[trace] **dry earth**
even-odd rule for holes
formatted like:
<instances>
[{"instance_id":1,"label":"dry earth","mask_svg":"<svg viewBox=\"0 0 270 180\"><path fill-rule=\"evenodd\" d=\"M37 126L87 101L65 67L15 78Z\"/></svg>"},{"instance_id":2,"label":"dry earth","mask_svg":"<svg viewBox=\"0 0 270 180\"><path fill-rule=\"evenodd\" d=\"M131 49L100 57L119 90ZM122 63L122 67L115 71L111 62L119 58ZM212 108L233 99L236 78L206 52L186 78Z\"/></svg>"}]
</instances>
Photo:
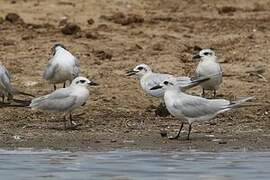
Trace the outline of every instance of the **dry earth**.
<instances>
[{"instance_id":1,"label":"dry earth","mask_svg":"<svg viewBox=\"0 0 270 180\"><path fill-rule=\"evenodd\" d=\"M226 0L187 0L183 1L175 0L80 0L76 1L68 0L43 0L0 0L0 60L11 72L13 85L20 89L38 96L46 94L52 91L52 86L42 79L43 70L47 63L51 47L57 42L61 42L73 53L79 58L83 74L99 82L100 86L91 89L91 96L86 105L74 112L76 114L85 113L81 116L76 118L76 122L82 124L77 130L67 131L62 130L61 115L36 111L24 108L3 108L0 112L1 117L0 130L0 146L11 148L21 147L50 148L74 150L82 149L101 150L119 148L167 150L185 150L192 149L208 151L269 150L270 146L270 108L269 104L270 88L269 84L270 76L270 67L269 63L270 51L270 1L266 0ZM215 48L225 74L224 81L218 93L220 97L229 99L234 96L256 96L255 102L264 105L262 106L235 110L221 115L213 121L204 123L194 123L190 142L183 139L172 141L160 136L160 132L165 129L171 134L176 131L180 123L172 117L156 117L154 111L159 101L145 95L140 88L137 80L125 76L125 71L140 63L150 64L154 71L182 75L192 75L197 64L191 59L195 46ZM15 13L20 16L12 15L7 16L8 13ZM200 94L198 88L192 93Z\"/></svg>"}]
</instances>

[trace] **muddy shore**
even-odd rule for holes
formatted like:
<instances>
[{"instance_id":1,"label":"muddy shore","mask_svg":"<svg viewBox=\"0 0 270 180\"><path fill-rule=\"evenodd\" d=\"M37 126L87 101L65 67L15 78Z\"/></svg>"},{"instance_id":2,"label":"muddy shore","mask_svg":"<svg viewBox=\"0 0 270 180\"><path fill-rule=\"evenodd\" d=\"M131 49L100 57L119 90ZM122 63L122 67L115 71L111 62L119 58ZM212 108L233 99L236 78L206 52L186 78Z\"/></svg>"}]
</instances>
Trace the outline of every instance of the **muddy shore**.
<instances>
[{"instance_id":1,"label":"muddy shore","mask_svg":"<svg viewBox=\"0 0 270 180\"><path fill-rule=\"evenodd\" d=\"M76 117L75 122L81 124L77 130L64 131L61 114L57 114L35 111L25 108L3 108L0 112L0 148L30 147L37 148L48 148L70 150L107 150L123 148L150 150L186 150L195 149L201 151L240 151L244 150L263 151L270 149L270 84L270 67L269 63L270 53L270 3L266 0L215 1L207 0L203 1L193 0L184 1L172 0L138 0L134 1L116 0L111 1L79 0L75 3L70 0L57 1L49 0L44 1L30 0L25 1L15 0L0 1L0 62L5 65L12 75L12 83L16 87L39 97L52 91L52 86L42 79L42 73L48 61L50 50L54 43L61 42L74 54L79 58L83 74L98 82L101 86L90 89L91 94L88 103L73 113L82 115ZM143 94L136 79L124 76L126 71L141 63L149 64L154 71L182 75L192 75L197 64L192 59L195 46L215 48L224 72L224 81L218 92L219 98L231 98L235 96L256 96L255 102L263 106L239 109L220 115L213 121L202 123L194 123L190 141L184 140L187 132L187 125L185 126L182 138L173 141L160 136L164 130L170 134L176 133L181 122L172 117L157 117L154 112L160 101ZM199 94L200 90L196 88L189 93Z\"/></svg>"}]
</instances>

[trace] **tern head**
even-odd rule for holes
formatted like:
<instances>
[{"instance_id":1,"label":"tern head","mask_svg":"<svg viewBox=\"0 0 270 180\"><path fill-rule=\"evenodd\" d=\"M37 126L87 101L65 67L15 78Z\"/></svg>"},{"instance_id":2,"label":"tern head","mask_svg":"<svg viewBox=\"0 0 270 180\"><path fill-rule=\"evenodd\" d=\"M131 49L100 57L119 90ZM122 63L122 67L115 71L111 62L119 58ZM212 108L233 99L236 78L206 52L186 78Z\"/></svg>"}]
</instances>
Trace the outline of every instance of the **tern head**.
<instances>
[{"instance_id":1,"label":"tern head","mask_svg":"<svg viewBox=\"0 0 270 180\"><path fill-rule=\"evenodd\" d=\"M214 50L210 48L211 49L202 49L197 55L193 56L193 59L208 60L212 60L210 59L216 60L216 56Z\"/></svg>"},{"instance_id":2,"label":"tern head","mask_svg":"<svg viewBox=\"0 0 270 180\"><path fill-rule=\"evenodd\" d=\"M62 49L63 51L63 49L66 50L67 50L65 46L63 44L57 43L52 47L51 52L52 50L52 56L53 54L54 56L57 51Z\"/></svg>"},{"instance_id":3,"label":"tern head","mask_svg":"<svg viewBox=\"0 0 270 180\"><path fill-rule=\"evenodd\" d=\"M141 65L137 65L133 70L127 71L127 75L130 76L135 75L139 77L141 77L147 73L150 72L152 72L151 68L147 65L145 64L139 64Z\"/></svg>"},{"instance_id":4,"label":"tern head","mask_svg":"<svg viewBox=\"0 0 270 180\"><path fill-rule=\"evenodd\" d=\"M98 84L94 82L89 80L90 79L88 79L84 77L80 76L76 78L72 81L71 86L77 86L84 87L93 86L97 86Z\"/></svg>"}]
</instances>

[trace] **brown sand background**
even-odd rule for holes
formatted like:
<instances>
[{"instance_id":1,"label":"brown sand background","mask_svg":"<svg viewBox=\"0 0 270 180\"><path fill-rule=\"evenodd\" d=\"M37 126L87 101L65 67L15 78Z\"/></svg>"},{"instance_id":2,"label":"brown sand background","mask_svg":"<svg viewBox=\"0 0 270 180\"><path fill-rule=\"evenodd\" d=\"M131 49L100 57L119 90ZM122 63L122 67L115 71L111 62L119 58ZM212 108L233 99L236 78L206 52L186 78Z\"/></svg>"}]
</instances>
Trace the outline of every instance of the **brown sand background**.
<instances>
[{"instance_id":1,"label":"brown sand background","mask_svg":"<svg viewBox=\"0 0 270 180\"><path fill-rule=\"evenodd\" d=\"M226 0L187 0L183 1L175 0L80 0L76 1L66 0L0 0L0 60L8 69L12 75L13 85L20 89L38 96L46 94L52 91L52 86L42 79L42 74L48 60L51 46L57 42L61 42L74 54L79 58L83 74L98 82L100 86L91 89L91 96L86 105L74 112L76 114L85 113L80 117L76 117L76 122L83 124L77 130L69 131L62 130L62 120L60 115L21 108L5 108L0 110L0 146L13 148L20 147L51 148L75 150L80 149L100 150L118 148L167 150L181 150L194 149L210 151L235 151L244 149L253 150L267 150L270 146L269 98L270 92L269 80L270 34L270 0L264 0ZM197 64L192 59L193 50L194 46L215 48L225 74L224 81L218 93L220 97L229 98L236 96L256 96L255 102L264 106L240 109L223 114L211 122L199 123L194 123L190 142L182 139L172 141L161 137L160 133L162 129L168 130L170 134L177 130L180 122L171 117L156 117L154 111L159 101L144 94L140 88L137 80L124 75L125 71L141 63L149 64L155 72L164 72L181 75L192 75ZM61 30L68 23L73 23L79 26L80 30L70 35L63 34ZM20 16L19 20L11 16L5 20L7 13L15 13ZM199 88L192 91L199 95Z\"/></svg>"}]
</instances>

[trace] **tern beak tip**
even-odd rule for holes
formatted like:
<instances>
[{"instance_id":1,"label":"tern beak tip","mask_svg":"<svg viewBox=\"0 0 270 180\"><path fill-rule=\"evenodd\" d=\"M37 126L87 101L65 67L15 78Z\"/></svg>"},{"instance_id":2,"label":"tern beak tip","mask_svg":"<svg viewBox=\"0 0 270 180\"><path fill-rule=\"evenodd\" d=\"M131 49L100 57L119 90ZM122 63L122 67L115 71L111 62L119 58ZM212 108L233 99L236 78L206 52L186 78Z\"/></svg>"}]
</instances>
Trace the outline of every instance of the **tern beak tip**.
<instances>
[{"instance_id":1,"label":"tern beak tip","mask_svg":"<svg viewBox=\"0 0 270 180\"><path fill-rule=\"evenodd\" d=\"M91 81L92 82L88 83L90 86L98 86L99 84L95 82Z\"/></svg>"},{"instance_id":2,"label":"tern beak tip","mask_svg":"<svg viewBox=\"0 0 270 180\"><path fill-rule=\"evenodd\" d=\"M159 85L158 85L156 86L155 86L149 89L152 90L161 89L163 87Z\"/></svg>"},{"instance_id":3,"label":"tern beak tip","mask_svg":"<svg viewBox=\"0 0 270 180\"><path fill-rule=\"evenodd\" d=\"M127 76L131 76L136 74L137 72L133 70L128 70L126 73Z\"/></svg>"},{"instance_id":4,"label":"tern beak tip","mask_svg":"<svg viewBox=\"0 0 270 180\"><path fill-rule=\"evenodd\" d=\"M194 54L193 59L200 59L202 57L199 55L195 55Z\"/></svg>"}]
</instances>

